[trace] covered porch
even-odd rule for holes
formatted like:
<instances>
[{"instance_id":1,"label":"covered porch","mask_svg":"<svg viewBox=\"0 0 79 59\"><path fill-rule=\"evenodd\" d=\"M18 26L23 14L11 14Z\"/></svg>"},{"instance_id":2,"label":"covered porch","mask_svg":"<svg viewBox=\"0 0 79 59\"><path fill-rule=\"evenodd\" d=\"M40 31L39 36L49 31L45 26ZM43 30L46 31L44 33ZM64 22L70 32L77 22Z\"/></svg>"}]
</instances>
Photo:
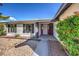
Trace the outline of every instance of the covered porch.
<instances>
[{"instance_id":1,"label":"covered porch","mask_svg":"<svg viewBox=\"0 0 79 59\"><path fill-rule=\"evenodd\" d=\"M6 33L7 35L5 36L10 36L15 37L13 36L19 35L19 36L28 38L29 37L30 38L34 36L36 36L37 29L36 24L36 22L32 21L17 21L15 22L11 22L6 24L5 27Z\"/></svg>"},{"instance_id":2,"label":"covered porch","mask_svg":"<svg viewBox=\"0 0 79 59\"><path fill-rule=\"evenodd\" d=\"M53 34L53 22L38 22L38 26L37 24L38 30L38 35L39 37L43 35L52 36L53 36L54 32Z\"/></svg>"}]
</instances>

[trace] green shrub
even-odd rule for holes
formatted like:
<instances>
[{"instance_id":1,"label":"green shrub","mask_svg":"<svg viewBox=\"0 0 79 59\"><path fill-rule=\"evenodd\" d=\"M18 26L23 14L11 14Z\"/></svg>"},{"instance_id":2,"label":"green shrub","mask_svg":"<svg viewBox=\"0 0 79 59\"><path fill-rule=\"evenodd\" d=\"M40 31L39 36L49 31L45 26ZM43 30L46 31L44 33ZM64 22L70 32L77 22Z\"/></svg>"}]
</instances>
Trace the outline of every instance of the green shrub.
<instances>
[{"instance_id":1,"label":"green shrub","mask_svg":"<svg viewBox=\"0 0 79 59\"><path fill-rule=\"evenodd\" d=\"M5 35L6 35L6 31L4 31L4 26L0 24L0 36Z\"/></svg>"},{"instance_id":2,"label":"green shrub","mask_svg":"<svg viewBox=\"0 0 79 59\"><path fill-rule=\"evenodd\" d=\"M16 33L15 38L20 37L20 36L21 35L17 34Z\"/></svg>"},{"instance_id":3,"label":"green shrub","mask_svg":"<svg viewBox=\"0 0 79 59\"><path fill-rule=\"evenodd\" d=\"M64 45L65 44L70 55L79 55L79 45L76 44L79 44L79 43L74 40L75 38L79 38L79 16L73 15L75 16L71 16L66 19L63 20L58 22L57 27L58 29L57 30L59 39L62 41L63 41Z\"/></svg>"}]
</instances>

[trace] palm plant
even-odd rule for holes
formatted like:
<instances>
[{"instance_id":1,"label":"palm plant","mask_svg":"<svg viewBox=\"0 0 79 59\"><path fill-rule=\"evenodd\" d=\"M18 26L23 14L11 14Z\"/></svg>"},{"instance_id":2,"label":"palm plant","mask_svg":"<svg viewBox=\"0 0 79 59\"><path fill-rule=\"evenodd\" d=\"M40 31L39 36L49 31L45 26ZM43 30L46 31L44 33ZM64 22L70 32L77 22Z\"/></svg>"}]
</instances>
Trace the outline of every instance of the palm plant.
<instances>
[{"instance_id":1,"label":"palm plant","mask_svg":"<svg viewBox=\"0 0 79 59\"><path fill-rule=\"evenodd\" d=\"M5 23L2 23L8 21L10 16L6 16L2 15L1 11L0 14L0 35L3 35L7 33L5 32L4 27ZM2 2L1 4L0 2L0 6L3 6Z\"/></svg>"},{"instance_id":2,"label":"palm plant","mask_svg":"<svg viewBox=\"0 0 79 59\"><path fill-rule=\"evenodd\" d=\"M0 20L6 20L11 16L3 16L1 12L0 14Z\"/></svg>"},{"instance_id":3,"label":"palm plant","mask_svg":"<svg viewBox=\"0 0 79 59\"><path fill-rule=\"evenodd\" d=\"M0 20L5 20L9 18L9 16L3 16L1 12L0 13ZM3 6L2 2L1 4L0 2L0 6Z\"/></svg>"},{"instance_id":4,"label":"palm plant","mask_svg":"<svg viewBox=\"0 0 79 59\"><path fill-rule=\"evenodd\" d=\"M0 36L6 34L6 33L4 29L4 27L5 23L0 22ZM3 16L1 12L0 14L0 21L8 20L7 19L8 17L7 16Z\"/></svg>"},{"instance_id":5,"label":"palm plant","mask_svg":"<svg viewBox=\"0 0 79 59\"><path fill-rule=\"evenodd\" d=\"M6 23L7 22L14 21L15 19L15 18L8 16L4 16L1 12L0 15L0 35L4 35L5 33L4 26ZM4 5L0 3L0 6L2 6Z\"/></svg>"}]
</instances>

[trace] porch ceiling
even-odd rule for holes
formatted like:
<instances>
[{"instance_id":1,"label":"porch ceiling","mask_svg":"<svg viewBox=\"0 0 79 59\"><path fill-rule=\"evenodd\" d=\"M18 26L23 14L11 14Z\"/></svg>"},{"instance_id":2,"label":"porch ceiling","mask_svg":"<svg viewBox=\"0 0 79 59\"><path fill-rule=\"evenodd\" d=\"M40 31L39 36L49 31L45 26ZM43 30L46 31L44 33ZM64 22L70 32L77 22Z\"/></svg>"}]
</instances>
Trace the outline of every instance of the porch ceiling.
<instances>
[{"instance_id":1,"label":"porch ceiling","mask_svg":"<svg viewBox=\"0 0 79 59\"><path fill-rule=\"evenodd\" d=\"M40 22L40 24L49 24L54 22Z\"/></svg>"},{"instance_id":2,"label":"porch ceiling","mask_svg":"<svg viewBox=\"0 0 79 59\"><path fill-rule=\"evenodd\" d=\"M24 21L14 21L16 22L11 22L7 24L29 24L36 23L34 22L26 21L28 22Z\"/></svg>"}]
</instances>

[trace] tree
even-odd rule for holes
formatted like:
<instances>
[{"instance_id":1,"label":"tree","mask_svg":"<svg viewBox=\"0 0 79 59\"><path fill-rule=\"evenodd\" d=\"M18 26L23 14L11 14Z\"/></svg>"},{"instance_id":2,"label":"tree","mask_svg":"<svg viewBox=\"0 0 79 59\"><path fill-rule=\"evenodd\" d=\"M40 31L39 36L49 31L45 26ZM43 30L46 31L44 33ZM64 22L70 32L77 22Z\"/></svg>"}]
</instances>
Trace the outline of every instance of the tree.
<instances>
[{"instance_id":1,"label":"tree","mask_svg":"<svg viewBox=\"0 0 79 59\"><path fill-rule=\"evenodd\" d=\"M3 6L2 2L1 4L0 2L0 6ZM1 11L0 14L1 15L2 15Z\"/></svg>"},{"instance_id":2,"label":"tree","mask_svg":"<svg viewBox=\"0 0 79 59\"><path fill-rule=\"evenodd\" d=\"M1 13L0 15L0 20L6 20L11 16L3 16Z\"/></svg>"}]
</instances>

